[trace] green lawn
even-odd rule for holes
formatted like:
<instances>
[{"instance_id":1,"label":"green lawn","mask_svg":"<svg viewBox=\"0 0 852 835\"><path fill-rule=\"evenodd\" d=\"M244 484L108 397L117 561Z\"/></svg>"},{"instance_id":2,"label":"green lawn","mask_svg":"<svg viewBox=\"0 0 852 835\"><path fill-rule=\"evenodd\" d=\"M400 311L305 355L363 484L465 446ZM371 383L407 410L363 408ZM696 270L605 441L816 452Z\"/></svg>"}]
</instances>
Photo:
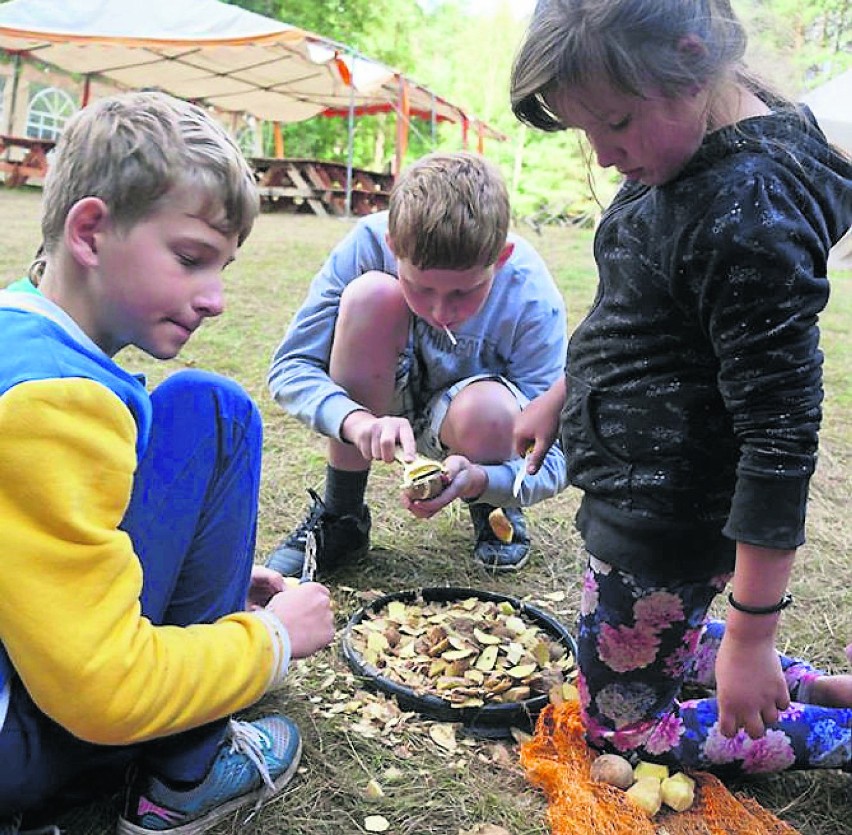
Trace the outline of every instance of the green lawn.
<instances>
[{"instance_id":1,"label":"green lawn","mask_svg":"<svg viewBox=\"0 0 852 835\"><path fill-rule=\"evenodd\" d=\"M454 753L435 744L422 717L398 714L392 704L363 692L334 646L310 661L296 664L283 691L266 699L256 710L281 709L296 717L305 736L305 754L298 780L244 827L237 818L216 832L291 833L295 835L332 835L361 832L366 815L385 815L393 835L459 835L484 822L502 826L512 835L545 835L543 796L527 784L516 762L515 741L477 741L461 738ZM266 392L265 375L269 358L313 275L332 245L351 228L347 221L306 216L264 215L227 274L228 308L223 317L205 326L177 361L157 364L129 350L118 357L127 368L146 371L153 382L185 365L207 367L234 376L258 399L266 421L265 459L258 550L259 560L300 520L307 505L306 487L320 487L324 467L323 442L280 411ZM573 489L528 511L534 551L530 564L517 577L491 577L468 560L472 531L465 511L455 507L428 523L415 520L398 508L398 468L377 464L367 493L374 517L373 551L367 561L341 577L334 593L340 626L372 594L430 585L457 585L526 597L573 626L581 565L579 542L571 524L578 498ZM826 362L826 419L819 470L812 485L808 544L801 551L792 588L797 604L782 617L782 648L835 669L843 668L843 645L852 638L852 528L849 511L852 477L852 342L852 273L835 276L831 301L822 321ZM848 775L802 773L769 778L739 786L807 835L852 834L852 784ZM560 228L544 228L541 235L522 227L549 264L566 298L570 326L578 321L593 297L595 278L590 252L591 232ZM0 285L21 275L38 244L38 192L0 192L0 212L5 244L0 253ZM70 815L63 823L69 835L92 835L112 830L116 799ZM371 800L364 791L371 778L383 785L385 797ZM399 769L402 778L390 781L388 767Z\"/></svg>"}]
</instances>

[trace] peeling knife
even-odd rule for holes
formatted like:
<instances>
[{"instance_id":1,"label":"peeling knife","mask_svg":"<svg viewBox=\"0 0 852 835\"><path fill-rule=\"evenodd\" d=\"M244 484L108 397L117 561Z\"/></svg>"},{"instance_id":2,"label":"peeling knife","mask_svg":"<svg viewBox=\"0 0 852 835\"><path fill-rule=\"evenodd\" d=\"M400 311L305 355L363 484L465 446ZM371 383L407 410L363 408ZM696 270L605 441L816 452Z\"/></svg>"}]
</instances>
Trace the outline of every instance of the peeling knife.
<instances>
[{"instance_id":1,"label":"peeling knife","mask_svg":"<svg viewBox=\"0 0 852 835\"><path fill-rule=\"evenodd\" d=\"M520 490L525 477L528 475L527 470L528 463L535 445L531 445L528 449L524 457L520 468L515 476L512 489L512 493L515 498L519 497Z\"/></svg>"}]
</instances>

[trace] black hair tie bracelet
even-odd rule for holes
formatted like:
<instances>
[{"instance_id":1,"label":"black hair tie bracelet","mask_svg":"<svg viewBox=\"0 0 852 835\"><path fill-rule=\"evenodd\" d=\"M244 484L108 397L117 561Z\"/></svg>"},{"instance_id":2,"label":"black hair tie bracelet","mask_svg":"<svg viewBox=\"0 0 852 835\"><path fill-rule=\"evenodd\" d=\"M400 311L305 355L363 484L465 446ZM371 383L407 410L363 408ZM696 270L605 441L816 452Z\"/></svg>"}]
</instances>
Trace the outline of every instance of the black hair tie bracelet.
<instances>
[{"instance_id":1,"label":"black hair tie bracelet","mask_svg":"<svg viewBox=\"0 0 852 835\"><path fill-rule=\"evenodd\" d=\"M736 600L732 592L728 594L728 602L733 609L747 614L756 615L767 615L779 612L790 606L793 602L793 595L787 592L778 603L768 606L752 606L740 603Z\"/></svg>"}]
</instances>

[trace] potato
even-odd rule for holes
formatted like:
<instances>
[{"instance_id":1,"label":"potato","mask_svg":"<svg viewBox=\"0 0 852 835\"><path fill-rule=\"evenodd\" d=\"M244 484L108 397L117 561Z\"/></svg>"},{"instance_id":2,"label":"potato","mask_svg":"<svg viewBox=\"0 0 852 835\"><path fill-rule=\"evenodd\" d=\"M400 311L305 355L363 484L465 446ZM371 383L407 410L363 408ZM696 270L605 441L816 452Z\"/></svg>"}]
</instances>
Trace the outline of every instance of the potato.
<instances>
[{"instance_id":1,"label":"potato","mask_svg":"<svg viewBox=\"0 0 852 835\"><path fill-rule=\"evenodd\" d=\"M631 787L626 790L625 794L649 816L647 817L652 817L659 812L662 803L661 786L661 782L654 777L642 777L635 782Z\"/></svg>"},{"instance_id":2,"label":"potato","mask_svg":"<svg viewBox=\"0 0 852 835\"><path fill-rule=\"evenodd\" d=\"M512 525L502 508L497 507L489 515L488 520L491 528L497 538L502 542L506 544L513 542L514 530Z\"/></svg>"},{"instance_id":3,"label":"potato","mask_svg":"<svg viewBox=\"0 0 852 835\"><path fill-rule=\"evenodd\" d=\"M680 772L661 782L661 796L662 802L677 812L681 812L690 808L694 804L695 786L694 780L684 773Z\"/></svg>"},{"instance_id":4,"label":"potato","mask_svg":"<svg viewBox=\"0 0 852 835\"><path fill-rule=\"evenodd\" d=\"M602 754L593 761L590 772L591 779L596 782L603 782L621 789L628 789L634 782L633 768L630 763L623 757L613 754Z\"/></svg>"},{"instance_id":5,"label":"potato","mask_svg":"<svg viewBox=\"0 0 852 835\"><path fill-rule=\"evenodd\" d=\"M643 761L640 761L634 769L634 777L637 781L643 778L651 777L659 781L661 781L669 777L669 771L667 766Z\"/></svg>"}]
</instances>

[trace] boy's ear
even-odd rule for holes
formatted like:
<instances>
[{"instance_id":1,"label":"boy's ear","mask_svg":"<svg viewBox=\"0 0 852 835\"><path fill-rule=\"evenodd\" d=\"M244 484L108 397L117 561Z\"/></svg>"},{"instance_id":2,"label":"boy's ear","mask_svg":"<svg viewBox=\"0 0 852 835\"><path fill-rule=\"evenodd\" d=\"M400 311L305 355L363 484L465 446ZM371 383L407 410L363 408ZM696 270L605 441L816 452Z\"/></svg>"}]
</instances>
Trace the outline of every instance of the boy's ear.
<instances>
[{"instance_id":1,"label":"boy's ear","mask_svg":"<svg viewBox=\"0 0 852 835\"><path fill-rule=\"evenodd\" d=\"M391 238L389 232L385 232L385 239L386 243L392 254L396 255L392 239Z\"/></svg>"},{"instance_id":2,"label":"boy's ear","mask_svg":"<svg viewBox=\"0 0 852 835\"><path fill-rule=\"evenodd\" d=\"M103 232L109 219L109 211L104 201L96 197L86 197L76 202L71 208L66 218L65 225L65 244L69 252L80 265L86 267L95 267L98 262L97 244L96 240L99 233Z\"/></svg>"},{"instance_id":3,"label":"boy's ear","mask_svg":"<svg viewBox=\"0 0 852 835\"><path fill-rule=\"evenodd\" d=\"M495 272L502 268L511 256L515 247L514 243L507 243L504 247L494 265Z\"/></svg>"}]
</instances>

